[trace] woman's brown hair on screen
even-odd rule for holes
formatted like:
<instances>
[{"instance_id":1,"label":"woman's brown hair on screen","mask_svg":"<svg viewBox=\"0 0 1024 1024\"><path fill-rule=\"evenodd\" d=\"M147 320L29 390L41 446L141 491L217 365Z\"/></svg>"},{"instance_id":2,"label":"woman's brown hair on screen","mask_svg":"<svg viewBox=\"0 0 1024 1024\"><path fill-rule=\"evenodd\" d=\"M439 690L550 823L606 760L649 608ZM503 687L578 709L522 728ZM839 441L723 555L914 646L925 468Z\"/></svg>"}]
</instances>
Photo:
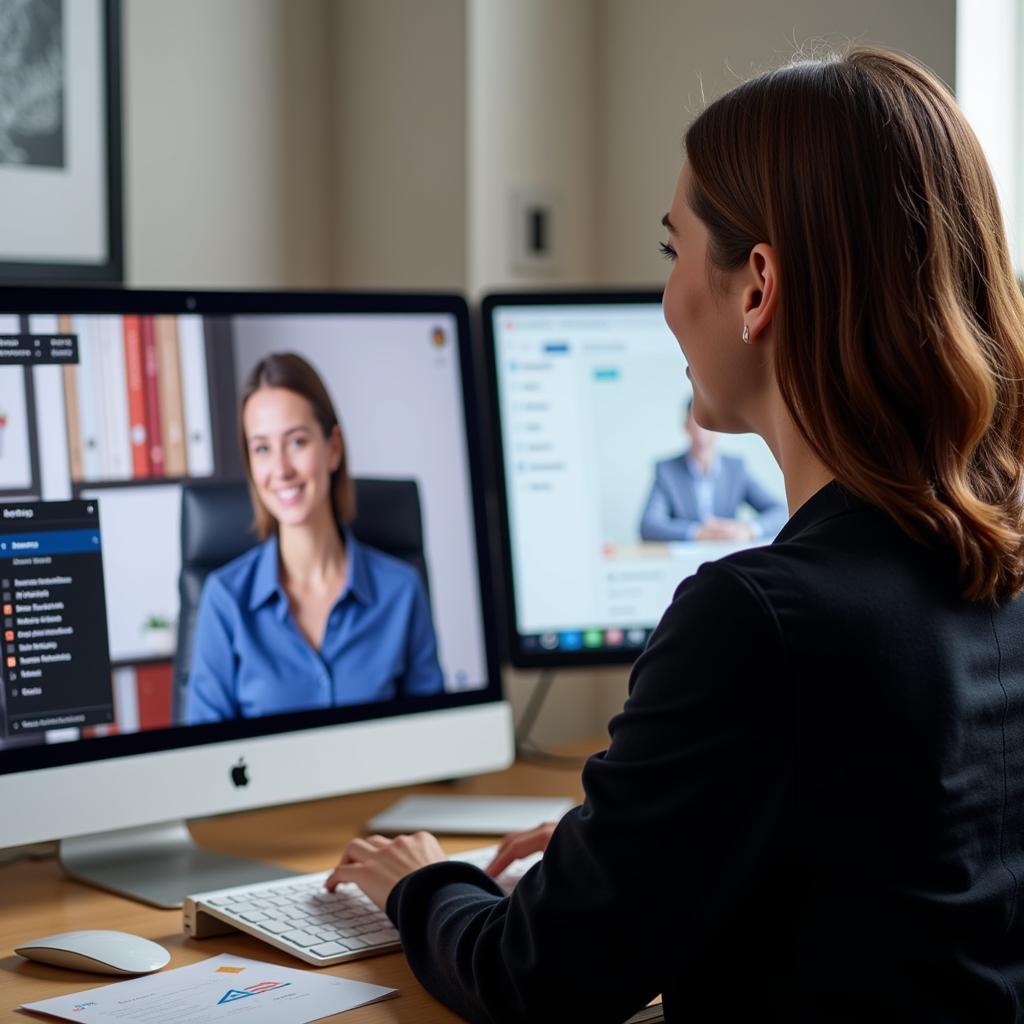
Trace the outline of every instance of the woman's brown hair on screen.
<instances>
[{"instance_id":1,"label":"woman's brown hair on screen","mask_svg":"<svg viewBox=\"0 0 1024 1024\"><path fill-rule=\"evenodd\" d=\"M707 107L684 137L692 179L690 205L709 231L709 274L739 268L758 242L771 242L778 254L782 293L776 318L775 373L783 399L807 443L846 489L886 511L914 538L956 554L965 598L1002 601L1024 588L1024 302L1012 272L995 186L979 143L945 87L931 72L909 58L876 49L858 48L826 60L792 64L754 79Z\"/></svg>"}]
</instances>

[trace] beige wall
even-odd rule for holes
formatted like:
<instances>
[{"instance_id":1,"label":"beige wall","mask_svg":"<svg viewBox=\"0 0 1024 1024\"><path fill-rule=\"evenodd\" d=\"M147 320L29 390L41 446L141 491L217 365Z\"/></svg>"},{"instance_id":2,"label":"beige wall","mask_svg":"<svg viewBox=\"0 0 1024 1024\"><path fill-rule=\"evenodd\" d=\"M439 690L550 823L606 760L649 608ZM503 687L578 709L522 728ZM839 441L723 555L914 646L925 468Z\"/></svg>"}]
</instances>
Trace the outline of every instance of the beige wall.
<instances>
[{"instance_id":1,"label":"beige wall","mask_svg":"<svg viewBox=\"0 0 1024 1024\"><path fill-rule=\"evenodd\" d=\"M414 287L464 289L548 284L659 283L665 272L656 252L659 224L678 169L681 133L705 97L712 99L740 77L792 55L796 42L871 40L913 52L951 82L954 73L955 0L788 0L781 2L663 0L329 0L130 0L124 7L127 280L137 285ZM540 186L555 195L560 252L552 270L528 273L510 266L512 193Z\"/></svg>"},{"instance_id":2,"label":"beige wall","mask_svg":"<svg viewBox=\"0 0 1024 1024\"><path fill-rule=\"evenodd\" d=\"M131 285L273 286L326 283L330 276L325 202L329 201L326 81L328 46L323 30L328 0L131 0L124 4L124 93L126 278Z\"/></svg>"},{"instance_id":3,"label":"beige wall","mask_svg":"<svg viewBox=\"0 0 1024 1024\"><path fill-rule=\"evenodd\" d=\"M669 205L681 158L681 137L686 126L700 110L702 94L709 101L753 73L786 61L796 50L821 40L838 47L849 41L880 44L912 53L952 85L955 68L955 0L773 0L718 0L714 5L690 0L597 0L599 67L597 175L597 280L606 283L660 283L666 269L657 252L661 217Z\"/></svg>"},{"instance_id":4,"label":"beige wall","mask_svg":"<svg viewBox=\"0 0 1024 1024\"><path fill-rule=\"evenodd\" d=\"M595 105L596 60L594 4L589 0L468 0L469 29L468 36L468 289L475 294L496 287L583 284L593 279L595 261L593 225L595 130L599 113ZM542 268L516 265L514 237L523 229L515 212L515 196L538 193L551 202L554 251L550 266Z\"/></svg>"},{"instance_id":5,"label":"beige wall","mask_svg":"<svg viewBox=\"0 0 1024 1024\"><path fill-rule=\"evenodd\" d=\"M332 186L335 208L327 217L332 241L334 283L341 286L464 289L466 277L466 115L465 0L332 0L331 53L329 87L335 100L329 130L334 162Z\"/></svg>"}]
</instances>

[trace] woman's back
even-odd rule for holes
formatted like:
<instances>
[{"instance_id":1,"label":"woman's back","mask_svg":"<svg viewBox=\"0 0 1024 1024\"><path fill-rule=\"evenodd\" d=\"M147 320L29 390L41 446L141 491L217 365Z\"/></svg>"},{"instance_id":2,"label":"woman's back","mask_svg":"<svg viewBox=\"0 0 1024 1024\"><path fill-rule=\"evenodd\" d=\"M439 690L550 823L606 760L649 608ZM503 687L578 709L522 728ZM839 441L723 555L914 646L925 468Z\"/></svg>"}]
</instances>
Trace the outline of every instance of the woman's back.
<instances>
[{"instance_id":1,"label":"woman's back","mask_svg":"<svg viewBox=\"0 0 1024 1024\"><path fill-rule=\"evenodd\" d=\"M748 901L740 901L704 961L684 970L682 1004L689 981L755 964L759 975L748 1007L754 1010L765 987L806 1020L877 1020L883 1011L927 1021L1016 1021L1024 991L1024 922L1016 911L1018 881L1024 874L1024 601L1012 600L999 607L962 600L955 561L910 540L888 517L832 485L817 494L791 520L774 546L728 558L705 572L734 574L748 589L779 641L764 657L762 684L791 706L791 736L780 730L778 744L790 746L792 773L785 827ZM738 934L749 936L737 958L729 951ZM750 763L748 772L765 772L769 766Z\"/></svg>"}]
</instances>

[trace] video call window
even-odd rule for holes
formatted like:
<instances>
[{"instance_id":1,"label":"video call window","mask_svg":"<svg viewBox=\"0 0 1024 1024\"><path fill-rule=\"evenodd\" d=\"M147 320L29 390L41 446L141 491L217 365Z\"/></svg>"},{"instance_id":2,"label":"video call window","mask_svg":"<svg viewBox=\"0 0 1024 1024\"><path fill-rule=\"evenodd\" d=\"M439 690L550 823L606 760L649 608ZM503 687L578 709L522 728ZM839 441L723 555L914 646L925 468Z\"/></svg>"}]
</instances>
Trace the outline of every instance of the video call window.
<instances>
[{"instance_id":1,"label":"video call window","mask_svg":"<svg viewBox=\"0 0 1024 1024\"><path fill-rule=\"evenodd\" d=\"M409 650L431 649L430 664L418 678L423 693L469 691L487 685L487 666L477 593L476 553L455 320L450 314L126 315L0 315L0 346L6 346L0 373L0 511L37 508L37 525L71 507L93 518L93 619L83 618L88 601L66 607L61 624L21 624L11 599L3 649L0 747L135 732L212 719L196 710L202 702L174 700L172 670L179 620L181 486L190 482L244 480L237 425L239 391L253 364L272 353L291 352L302 356L322 378L339 417L353 478L414 481L420 504L429 587L415 584L415 573L370 550L362 560L367 595L379 589L389 614L360 628L418 629ZM104 690L105 710L81 719L72 699L35 720L39 728L9 728L20 714L17 705L42 696L17 660L21 627L65 629L92 637L88 651L59 636L31 638L31 642L64 645L45 654L68 656L71 667ZM302 701L282 704L264 695L263 702L233 704L231 714L256 715L305 709ZM383 690L353 685L344 701L378 700ZM21 585L0 557L0 583ZM85 593L87 570L76 570L76 593ZM393 608L404 600L409 606L405 620ZM58 567L46 573L52 579L69 575ZM62 692L54 681L49 696Z\"/></svg>"},{"instance_id":2,"label":"video call window","mask_svg":"<svg viewBox=\"0 0 1024 1024\"><path fill-rule=\"evenodd\" d=\"M581 655L591 652L639 653L680 582L705 562L751 545L769 543L787 519L782 475L764 441L752 435L717 435L699 428L689 411L692 394L680 348L664 322L660 302L604 303L589 299L501 305L501 296L488 306L500 424L508 532L507 545L514 592L514 644L525 655Z\"/></svg>"}]
</instances>

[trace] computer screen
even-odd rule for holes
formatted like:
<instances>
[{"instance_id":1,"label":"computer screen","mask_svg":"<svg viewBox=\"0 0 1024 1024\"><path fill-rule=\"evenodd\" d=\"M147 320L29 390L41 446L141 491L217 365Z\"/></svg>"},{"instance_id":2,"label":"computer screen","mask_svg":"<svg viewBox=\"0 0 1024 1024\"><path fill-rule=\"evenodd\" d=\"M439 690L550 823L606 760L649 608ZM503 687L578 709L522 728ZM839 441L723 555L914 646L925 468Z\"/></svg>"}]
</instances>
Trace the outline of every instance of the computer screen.
<instances>
[{"instance_id":1,"label":"computer screen","mask_svg":"<svg viewBox=\"0 0 1024 1024\"><path fill-rule=\"evenodd\" d=\"M769 543L787 517L782 475L767 446L755 435L717 435L703 430L690 415L691 390L681 349L664 322L659 293L527 294L489 295L482 301L493 414L497 424L506 602L505 622L511 661L525 667L630 662L640 653L678 584L703 562L753 544Z\"/></svg>"},{"instance_id":2,"label":"computer screen","mask_svg":"<svg viewBox=\"0 0 1024 1024\"><path fill-rule=\"evenodd\" d=\"M21 817L0 826L0 846L425 778L467 774L510 762L507 709L501 698L483 514L466 306L462 298L442 296L164 292L51 289L0 290L0 680L0 793L17 784ZM196 702L189 688L224 684L207 679L213 662L227 673L246 659L238 638L217 632L224 607L200 608L196 631L208 629L206 663L193 656L183 695L175 693L174 659L181 622L180 601L182 488L245 479L239 439L239 394L254 364L273 353L298 353L325 384L340 421L348 472L357 481L406 481L418 495L422 529L422 572L363 544L358 568L352 554L349 600L364 605L335 646L358 651L323 689L314 684L334 627L328 623L320 652L292 630L280 671L263 656L260 681L238 680L238 700ZM162 782L160 807L143 798L121 811L28 805L26 784L62 766L77 766L76 779L106 780L108 802L149 770ZM271 605L278 572L275 550L263 545L242 556L233 579L241 617L254 613L261 582ZM360 727L383 745L368 757ZM417 659L423 665L416 687L403 685ZM279 599L274 615L287 630L288 604ZM106 775L81 775L105 765Z\"/></svg>"}]
</instances>

